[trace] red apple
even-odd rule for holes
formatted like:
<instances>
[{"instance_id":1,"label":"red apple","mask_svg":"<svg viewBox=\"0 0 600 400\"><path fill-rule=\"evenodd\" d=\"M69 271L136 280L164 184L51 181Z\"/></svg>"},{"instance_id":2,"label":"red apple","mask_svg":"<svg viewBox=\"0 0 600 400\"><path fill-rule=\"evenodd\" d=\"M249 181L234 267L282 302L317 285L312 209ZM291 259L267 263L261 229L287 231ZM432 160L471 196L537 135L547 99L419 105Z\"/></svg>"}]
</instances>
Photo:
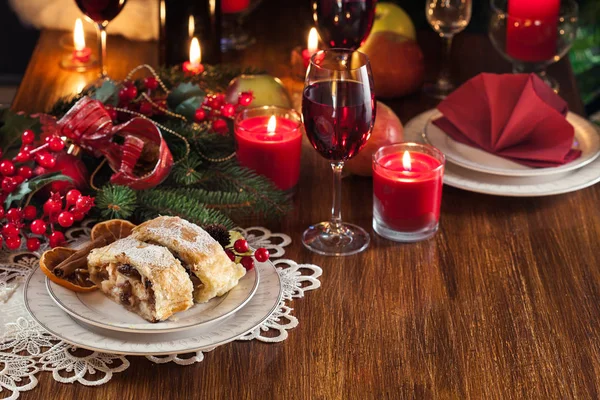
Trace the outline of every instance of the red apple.
<instances>
[{"instance_id":1,"label":"red apple","mask_svg":"<svg viewBox=\"0 0 600 400\"><path fill-rule=\"evenodd\" d=\"M417 90L422 86L424 79L424 59L423 54L417 42L391 31L380 31L372 34L364 46L360 50L369 56L375 87L375 95L379 98L390 98L404 96Z\"/></svg>"},{"instance_id":2,"label":"red apple","mask_svg":"<svg viewBox=\"0 0 600 400\"><path fill-rule=\"evenodd\" d=\"M345 163L345 170L353 174L364 176L372 176L372 155L382 146L403 141L403 125L392 109L378 100L377 104L375 124L371 135L365 147L356 156Z\"/></svg>"}]
</instances>

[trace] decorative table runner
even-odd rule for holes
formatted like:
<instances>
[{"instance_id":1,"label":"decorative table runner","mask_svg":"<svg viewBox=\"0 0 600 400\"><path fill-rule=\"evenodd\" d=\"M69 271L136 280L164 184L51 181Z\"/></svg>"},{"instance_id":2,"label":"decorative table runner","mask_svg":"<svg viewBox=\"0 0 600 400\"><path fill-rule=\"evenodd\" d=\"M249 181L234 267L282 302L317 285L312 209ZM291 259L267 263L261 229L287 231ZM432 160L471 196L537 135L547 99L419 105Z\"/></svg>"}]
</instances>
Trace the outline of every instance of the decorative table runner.
<instances>
[{"instance_id":1,"label":"decorative table runner","mask_svg":"<svg viewBox=\"0 0 600 400\"><path fill-rule=\"evenodd\" d=\"M0 399L18 399L20 392L33 389L38 383L36 376L41 371L51 372L56 381L64 383L78 382L87 386L96 386L108 382L114 373L125 371L130 365L127 356L94 352L74 347L47 332L28 315L23 298L23 284L27 276L38 267L39 255L45 251L44 247L34 253L26 251L0 252ZM263 247L268 249L280 276L283 289L283 297L277 308L263 324L236 340L258 340L264 342L281 342L287 338L288 330L298 326L298 319L292 315L291 300L305 296L303 292L319 288L322 268L311 264L298 264L291 260L279 258L285 254L284 248L291 243L291 237L281 233L273 233L264 227L254 227L246 229L238 229L246 238L253 248ZM204 353L199 351L185 355L145 356L149 361L161 364L172 362L181 365L190 365L204 360ZM88 239L93 221L87 221L80 226L69 230L65 236L73 246Z\"/></svg>"}]
</instances>

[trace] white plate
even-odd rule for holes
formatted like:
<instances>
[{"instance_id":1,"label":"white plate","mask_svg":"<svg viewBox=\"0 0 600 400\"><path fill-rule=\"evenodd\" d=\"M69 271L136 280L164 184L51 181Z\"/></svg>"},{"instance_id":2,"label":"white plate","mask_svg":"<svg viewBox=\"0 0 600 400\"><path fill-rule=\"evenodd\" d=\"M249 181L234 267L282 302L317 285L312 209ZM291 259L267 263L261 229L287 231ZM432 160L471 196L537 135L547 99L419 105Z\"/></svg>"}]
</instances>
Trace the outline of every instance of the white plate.
<instances>
[{"instance_id":1,"label":"white plate","mask_svg":"<svg viewBox=\"0 0 600 400\"><path fill-rule=\"evenodd\" d=\"M47 279L46 284L48 292L57 305L74 318L88 324L110 330L139 333L160 333L180 331L225 318L239 309L250 300L255 293L259 284L259 274L256 268L247 273L231 291L221 297L215 298L206 303L196 304L184 312L177 313L165 321L157 323L150 323L138 315L125 309L125 308L111 300L98 290L93 292L81 293L69 290Z\"/></svg>"},{"instance_id":2,"label":"white plate","mask_svg":"<svg viewBox=\"0 0 600 400\"><path fill-rule=\"evenodd\" d=\"M283 293L279 275L274 265L270 262L255 264L260 273L260 283L255 294L249 302L234 314L220 321L206 324L199 327L172 333L158 333L136 334L107 330L87 325L73 319L55 304L46 290L45 276L38 268L28 277L24 291L24 300L28 311L34 320L52 334L75 346L101 352L131 355L153 355L186 353L214 347L230 342L261 325L277 308Z\"/></svg>"},{"instance_id":3,"label":"white plate","mask_svg":"<svg viewBox=\"0 0 600 400\"><path fill-rule=\"evenodd\" d=\"M465 168L475 171L498 175L519 177L552 175L571 171L582 167L594 161L600 154L600 137L596 128L592 123L573 113L568 112L566 119L573 126L575 131L574 148L582 151L581 156L571 162L557 167L541 168L529 167L492 154L485 151L456 141L431 122L443 115L435 109L427 122L423 131L426 141L444 153L448 161Z\"/></svg>"},{"instance_id":4,"label":"white plate","mask_svg":"<svg viewBox=\"0 0 600 400\"><path fill-rule=\"evenodd\" d=\"M600 157L582 168L557 175L534 177L508 177L477 172L454 165L450 161L446 165L444 176L444 184L469 191L500 196L523 197L548 196L576 191L593 185L600 182ZM432 109L413 118L404 128L405 141L424 142L423 129L430 118L438 110Z\"/></svg>"}]
</instances>

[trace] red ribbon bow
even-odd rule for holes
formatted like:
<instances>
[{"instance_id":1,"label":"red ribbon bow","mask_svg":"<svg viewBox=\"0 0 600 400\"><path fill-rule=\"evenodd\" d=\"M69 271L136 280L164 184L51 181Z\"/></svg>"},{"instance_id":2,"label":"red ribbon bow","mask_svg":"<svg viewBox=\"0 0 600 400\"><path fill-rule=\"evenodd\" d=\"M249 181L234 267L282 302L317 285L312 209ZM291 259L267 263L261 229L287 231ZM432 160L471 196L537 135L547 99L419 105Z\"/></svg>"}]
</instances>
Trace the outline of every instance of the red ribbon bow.
<instances>
[{"instance_id":1,"label":"red ribbon bow","mask_svg":"<svg viewBox=\"0 0 600 400\"><path fill-rule=\"evenodd\" d=\"M168 176L173 164L173 158L170 151L157 126L149 120L136 117L122 124L114 125L109 114L101 102L84 96L55 124L54 130L58 135L67 137L84 149L90 152L96 157L105 156L110 166L116 172L109 181L114 184L124 185L136 190L150 188L159 184ZM145 170L151 171L139 176L136 167L151 164ZM115 142L115 136L123 139L122 144Z\"/></svg>"}]
</instances>

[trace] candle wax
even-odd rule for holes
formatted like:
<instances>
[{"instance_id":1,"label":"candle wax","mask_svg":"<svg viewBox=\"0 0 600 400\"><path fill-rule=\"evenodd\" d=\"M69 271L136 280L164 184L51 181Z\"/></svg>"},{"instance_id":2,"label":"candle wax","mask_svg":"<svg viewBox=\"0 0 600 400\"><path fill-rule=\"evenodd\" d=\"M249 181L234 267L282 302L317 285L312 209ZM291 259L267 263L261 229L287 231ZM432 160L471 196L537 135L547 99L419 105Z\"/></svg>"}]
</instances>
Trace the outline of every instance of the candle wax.
<instances>
[{"instance_id":1,"label":"candle wax","mask_svg":"<svg viewBox=\"0 0 600 400\"><path fill-rule=\"evenodd\" d=\"M560 5L560 0L508 0L508 16L507 29L506 52L511 57L523 61L533 62L549 60L556 55L557 28Z\"/></svg>"},{"instance_id":2,"label":"candle wax","mask_svg":"<svg viewBox=\"0 0 600 400\"><path fill-rule=\"evenodd\" d=\"M81 63L85 63L89 62L91 55L91 49L87 47L85 47L81 50L74 50L72 54L72 57L73 61Z\"/></svg>"},{"instance_id":3,"label":"candle wax","mask_svg":"<svg viewBox=\"0 0 600 400\"><path fill-rule=\"evenodd\" d=\"M438 169L441 164L438 160L431 156L423 153L411 152L411 171L404 169L402 158L404 153L393 153L381 157L373 168L373 174L374 200L376 217L391 229L404 232L415 232L430 228L439 222L442 191L442 168Z\"/></svg>"},{"instance_id":4,"label":"candle wax","mask_svg":"<svg viewBox=\"0 0 600 400\"><path fill-rule=\"evenodd\" d=\"M193 64L189 61L185 61L183 64L183 68L182 68L184 72L190 75L200 74L204 72L204 68L203 64Z\"/></svg>"},{"instance_id":5,"label":"candle wax","mask_svg":"<svg viewBox=\"0 0 600 400\"><path fill-rule=\"evenodd\" d=\"M235 130L237 145L236 155L239 163L270 179L282 190L289 190L296 186L299 178L302 133L298 123L281 117L276 117L277 125L274 133L267 133L267 126L270 116L258 116L243 120L236 125Z\"/></svg>"}]
</instances>

